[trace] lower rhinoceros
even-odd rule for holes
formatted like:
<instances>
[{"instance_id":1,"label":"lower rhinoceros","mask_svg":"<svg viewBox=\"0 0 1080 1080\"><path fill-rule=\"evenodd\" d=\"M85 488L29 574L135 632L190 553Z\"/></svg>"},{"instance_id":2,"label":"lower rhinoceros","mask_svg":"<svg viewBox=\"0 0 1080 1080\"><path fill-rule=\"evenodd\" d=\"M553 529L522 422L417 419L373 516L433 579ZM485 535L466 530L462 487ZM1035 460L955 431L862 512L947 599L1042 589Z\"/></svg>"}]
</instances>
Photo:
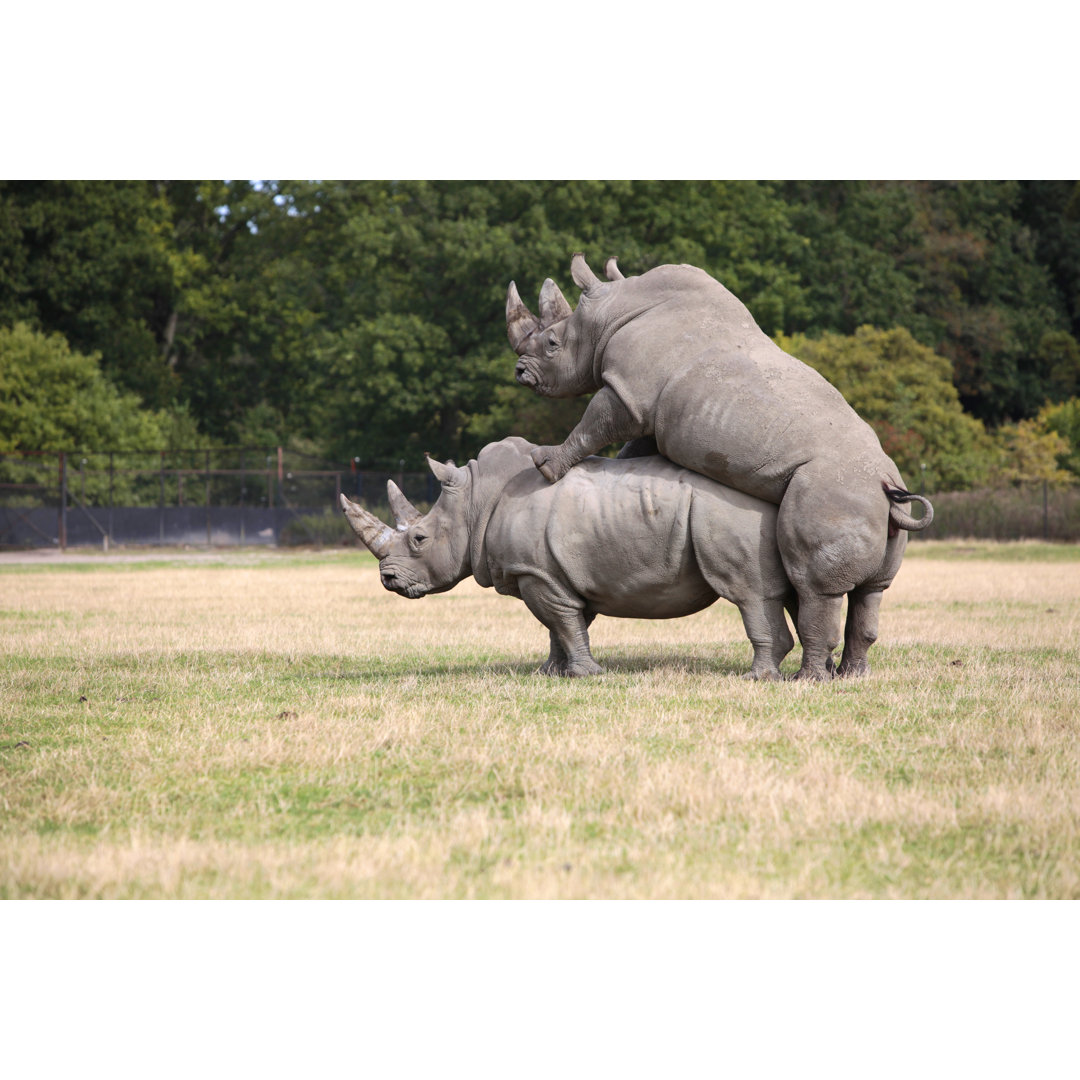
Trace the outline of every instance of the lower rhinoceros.
<instances>
[{"instance_id":1,"label":"lower rhinoceros","mask_svg":"<svg viewBox=\"0 0 1080 1080\"><path fill-rule=\"evenodd\" d=\"M430 512L421 515L390 480L387 489L398 527L392 528L342 494L340 503L353 530L377 557L383 586L411 599L448 590L471 574L479 584L521 599L550 632L550 655L540 671L548 675L583 676L602 671L589 652L588 627L596 615L637 618L669 618L691 614L724 597L738 606L755 654L749 678L779 678L779 664L794 644L783 610L796 602L775 546L776 507L690 472L656 455L618 460L590 457L559 485L551 486L537 473L531 455L536 446L515 436L484 446L477 458L460 467L427 459L442 488Z\"/></svg>"},{"instance_id":2,"label":"lower rhinoceros","mask_svg":"<svg viewBox=\"0 0 1080 1080\"><path fill-rule=\"evenodd\" d=\"M781 350L756 324L745 306L715 279L691 266L662 266L628 278L609 260L606 283L598 280L579 253L571 261L572 280L584 291L573 310L550 278L543 283L539 318L525 308L512 281L506 307L508 337L518 357L516 379L543 396L566 397L595 392L578 424L561 445L537 447L533 461L547 481L556 482L587 457L616 442L652 437L659 452L678 464L778 506L777 539L784 567L799 597L798 632L804 649L799 678L831 678L832 654L840 640L842 602L847 594L849 606L839 675L865 674L869 647L876 640L881 594L898 571L906 543L905 531L926 528L933 516L928 500L905 491L901 477L872 430L818 372ZM896 505L914 500L924 504L924 518L915 520Z\"/></svg>"}]
</instances>

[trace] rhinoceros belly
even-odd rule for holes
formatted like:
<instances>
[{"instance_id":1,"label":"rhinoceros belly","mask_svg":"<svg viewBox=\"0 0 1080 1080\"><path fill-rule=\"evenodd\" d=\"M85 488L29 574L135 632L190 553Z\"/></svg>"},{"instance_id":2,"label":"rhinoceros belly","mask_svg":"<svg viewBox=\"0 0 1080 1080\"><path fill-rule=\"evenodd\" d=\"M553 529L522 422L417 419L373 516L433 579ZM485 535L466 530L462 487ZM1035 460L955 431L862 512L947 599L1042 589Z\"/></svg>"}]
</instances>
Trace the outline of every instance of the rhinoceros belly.
<instances>
[{"instance_id":1,"label":"rhinoceros belly","mask_svg":"<svg viewBox=\"0 0 1080 1080\"><path fill-rule=\"evenodd\" d=\"M678 479L682 471L659 459L618 462L591 458L573 471L552 489L556 496L546 534L553 559L572 588L586 600L590 611L614 617L657 618L679 617L707 607L717 596L700 571L690 539L689 514L692 488Z\"/></svg>"}]
</instances>

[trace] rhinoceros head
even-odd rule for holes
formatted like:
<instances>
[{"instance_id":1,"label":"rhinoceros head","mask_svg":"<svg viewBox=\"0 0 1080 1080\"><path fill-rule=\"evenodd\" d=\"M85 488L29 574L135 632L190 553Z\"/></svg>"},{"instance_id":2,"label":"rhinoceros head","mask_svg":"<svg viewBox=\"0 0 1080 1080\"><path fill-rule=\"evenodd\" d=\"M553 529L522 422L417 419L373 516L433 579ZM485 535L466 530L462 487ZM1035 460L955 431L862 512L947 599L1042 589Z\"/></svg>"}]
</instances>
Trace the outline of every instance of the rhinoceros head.
<instances>
[{"instance_id":1,"label":"rhinoceros head","mask_svg":"<svg viewBox=\"0 0 1080 1080\"><path fill-rule=\"evenodd\" d=\"M533 315L521 300L514 282L509 285L506 308L507 331L510 344L518 354L515 376L519 383L546 397L571 397L599 389L592 363L592 350L583 339L581 303L577 312L572 309L553 280L549 278L544 281L540 294L540 317ZM605 285L591 273L582 255L576 253L571 264L573 280L584 290L583 302L598 295ZM612 257L607 264L607 275L614 281L623 277Z\"/></svg>"},{"instance_id":2,"label":"rhinoceros head","mask_svg":"<svg viewBox=\"0 0 1080 1080\"><path fill-rule=\"evenodd\" d=\"M396 518L396 528L390 528L367 510L341 495L341 505L351 527L379 561L380 578L384 587L408 598L419 598L428 594L447 591L470 574L469 539L467 512L471 479L468 469L440 463L429 457L427 463L443 487L439 498L428 514L421 514L408 500L391 479L387 485L390 507Z\"/></svg>"}]
</instances>

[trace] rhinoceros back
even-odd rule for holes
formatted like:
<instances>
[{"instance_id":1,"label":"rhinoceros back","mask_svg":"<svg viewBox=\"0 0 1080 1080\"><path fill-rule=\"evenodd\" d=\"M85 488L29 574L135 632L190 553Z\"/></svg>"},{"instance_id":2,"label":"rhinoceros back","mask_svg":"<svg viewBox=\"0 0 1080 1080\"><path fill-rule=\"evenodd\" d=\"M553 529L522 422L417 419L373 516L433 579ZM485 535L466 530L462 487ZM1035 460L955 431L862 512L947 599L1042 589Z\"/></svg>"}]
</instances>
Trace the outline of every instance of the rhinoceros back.
<instances>
[{"instance_id":1,"label":"rhinoceros back","mask_svg":"<svg viewBox=\"0 0 1080 1080\"><path fill-rule=\"evenodd\" d=\"M687 267L663 266L636 278L613 284L598 306L597 316L615 326L620 308L643 312L607 339L602 360L604 380L617 394L631 414L644 420L664 455L696 472L778 504L793 473L810 459L821 461L839 487L862 482L861 473L872 486L887 478L896 483L895 468L885 455L875 434L832 385L815 370L779 348L759 328L746 307L721 284L702 271Z\"/></svg>"}]
</instances>

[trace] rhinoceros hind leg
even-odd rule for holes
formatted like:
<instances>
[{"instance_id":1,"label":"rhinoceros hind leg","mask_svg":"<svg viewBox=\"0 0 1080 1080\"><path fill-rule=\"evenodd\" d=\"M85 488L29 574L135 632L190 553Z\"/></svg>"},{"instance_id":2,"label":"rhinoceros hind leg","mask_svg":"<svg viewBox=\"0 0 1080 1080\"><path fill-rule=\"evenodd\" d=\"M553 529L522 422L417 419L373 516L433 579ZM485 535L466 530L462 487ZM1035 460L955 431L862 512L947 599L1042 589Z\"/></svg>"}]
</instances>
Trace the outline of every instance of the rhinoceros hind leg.
<instances>
[{"instance_id":1,"label":"rhinoceros hind leg","mask_svg":"<svg viewBox=\"0 0 1080 1080\"><path fill-rule=\"evenodd\" d=\"M547 676L566 677L580 677L603 673L603 668L594 661L590 654L573 662L568 658L554 631L550 631L550 652L548 660L538 669L538 674Z\"/></svg>"},{"instance_id":2,"label":"rhinoceros hind leg","mask_svg":"<svg viewBox=\"0 0 1080 1080\"><path fill-rule=\"evenodd\" d=\"M539 669L541 674L568 677L578 677L599 674L604 671L591 655L589 644L588 627L595 617L594 613L585 614L583 601L549 581L524 576L517 579L520 596L534 616L549 629L550 651L548 661Z\"/></svg>"},{"instance_id":3,"label":"rhinoceros hind leg","mask_svg":"<svg viewBox=\"0 0 1080 1080\"><path fill-rule=\"evenodd\" d=\"M755 598L740 603L739 607L745 630L754 650L753 662L750 671L743 677L755 680L777 680L781 678L779 666L794 644L784 613L784 605L782 600Z\"/></svg>"},{"instance_id":4,"label":"rhinoceros hind leg","mask_svg":"<svg viewBox=\"0 0 1080 1080\"><path fill-rule=\"evenodd\" d=\"M848 612L845 629L844 651L837 673L840 677L859 677L869 674L870 666L867 657L869 649L878 638L878 618L883 589L855 589L848 596Z\"/></svg>"},{"instance_id":5,"label":"rhinoceros hind leg","mask_svg":"<svg viewBox=\"0 0 1080 1080\"><path fill-rule=\"evenodd\" d=\"M843 596L816 596L801 593L799 599L798 633L803 646L802 666L793 678L801 680L828 681L832 679L836 670L832 654L840 642Z\"/></svg>"}]
</instances>

